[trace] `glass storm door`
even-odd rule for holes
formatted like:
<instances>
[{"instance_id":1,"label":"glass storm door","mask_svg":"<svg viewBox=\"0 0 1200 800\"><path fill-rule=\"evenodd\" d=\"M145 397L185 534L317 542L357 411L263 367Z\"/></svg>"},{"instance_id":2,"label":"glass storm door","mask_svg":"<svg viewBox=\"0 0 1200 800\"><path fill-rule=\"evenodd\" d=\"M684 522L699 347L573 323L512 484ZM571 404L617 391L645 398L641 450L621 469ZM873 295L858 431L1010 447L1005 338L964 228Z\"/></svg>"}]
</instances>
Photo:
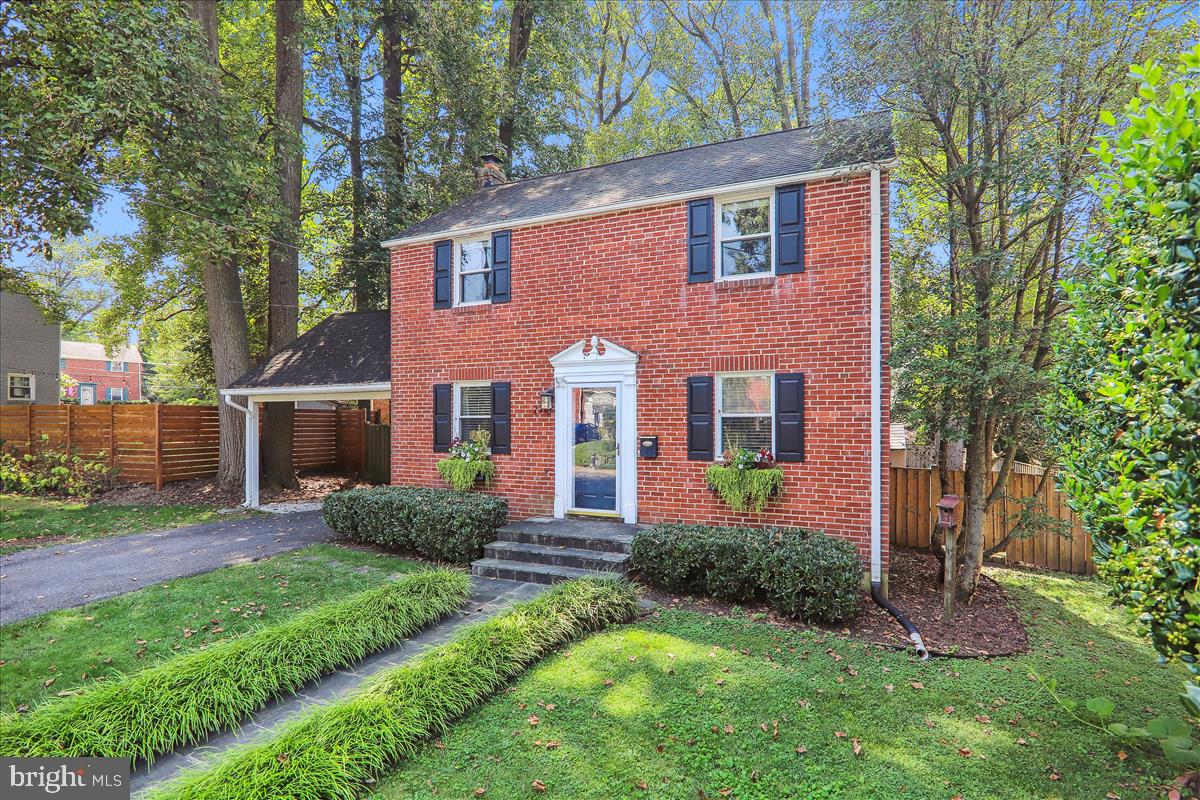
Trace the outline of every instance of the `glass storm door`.
<instances>
[{"instance_id":1,"label":"glass storm door","mask_svg":"<svg viewBox=\"0 0 1200 800\"><path fill-rule=\"evenodd\" d=\"M603 387L577 387L571 389L573 434L572 463L573 489L573 505L574 509L617 512L617 387Z\"/></svg>"}]
</instances>

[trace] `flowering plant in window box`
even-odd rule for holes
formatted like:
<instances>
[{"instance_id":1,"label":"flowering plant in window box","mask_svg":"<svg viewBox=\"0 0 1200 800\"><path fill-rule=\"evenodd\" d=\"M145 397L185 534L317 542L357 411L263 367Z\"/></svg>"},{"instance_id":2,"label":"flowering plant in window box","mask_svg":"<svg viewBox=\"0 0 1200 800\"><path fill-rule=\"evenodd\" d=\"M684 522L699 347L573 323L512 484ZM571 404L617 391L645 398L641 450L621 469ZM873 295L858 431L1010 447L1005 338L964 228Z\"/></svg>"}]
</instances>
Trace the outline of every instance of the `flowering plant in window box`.
<instances>
[{"instance_id":1,"label":"flowering plant in window box","mask_svg":"<svg viewBox=\"0 0 1200 800\"><path fill-rule=\"evenodd\" d=\"M722 453L722 462L708 467L705 474L710 489L715 492L735 511L750 510L758 514L763 511L769 498L781 494L783 489L783 471L776 464L773 454L765 448L756 451L742 448Z\"/></svg>"},{"instance_id":2,"label":"flowering plant in window box","mask_svg":"<svg viewBox=\"0 0 1200 800\"><path fill-rule=\"evenodd\" d=\"M437 462L437 468L440 475L456 491L468 491L477 483L490 484L495 474L495 464L489 460L489 448L490 434L488 430L476 429L470 435L469 439L465 441L458 437L452 438L448 457Z\"/></svg>"}]
</instances>

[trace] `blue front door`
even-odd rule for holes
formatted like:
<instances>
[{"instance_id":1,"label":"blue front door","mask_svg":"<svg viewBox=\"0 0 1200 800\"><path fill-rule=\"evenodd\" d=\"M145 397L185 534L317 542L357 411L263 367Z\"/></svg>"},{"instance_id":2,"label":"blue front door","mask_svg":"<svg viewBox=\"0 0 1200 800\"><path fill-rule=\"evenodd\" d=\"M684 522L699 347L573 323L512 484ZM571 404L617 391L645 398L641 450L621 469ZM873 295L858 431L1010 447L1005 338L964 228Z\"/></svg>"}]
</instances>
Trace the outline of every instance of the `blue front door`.
<instances>
[{"instance_id":1,"label":"blue front door","mask_svg":"<svg viewBox=\"0 0 1200 800\"><path fill-rule=\"evenodd\" d=\"M576 509L616 512L617 506L617 416L616 387L572 388L572 416L574 424L573 465L573 504Z\"/></svg>"}]
</instances>

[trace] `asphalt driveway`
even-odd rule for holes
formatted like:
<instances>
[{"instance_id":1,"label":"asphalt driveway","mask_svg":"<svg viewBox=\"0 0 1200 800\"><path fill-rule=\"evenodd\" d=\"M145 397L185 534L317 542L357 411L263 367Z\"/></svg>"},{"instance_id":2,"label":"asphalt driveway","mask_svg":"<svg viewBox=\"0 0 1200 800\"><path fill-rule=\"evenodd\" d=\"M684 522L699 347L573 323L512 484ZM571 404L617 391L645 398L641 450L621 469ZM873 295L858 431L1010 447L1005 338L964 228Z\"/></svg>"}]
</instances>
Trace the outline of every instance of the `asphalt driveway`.
<instances>
[{"instance_id":1,"label":"asphalt driveway","mask_svg":"<svg viewBox=\"0 0 1200 800\"><path fill-rule=\"evenodd\" d=\"M0 558L0 624L6 624L49 611L75 606L136 590L154 583L207 572L232 564L245 563L332 539L335 534L322 522L319 511L265 515L148 533L99 539L66 546L53 546L21 551Z\"/></svg>"}]
</instances>

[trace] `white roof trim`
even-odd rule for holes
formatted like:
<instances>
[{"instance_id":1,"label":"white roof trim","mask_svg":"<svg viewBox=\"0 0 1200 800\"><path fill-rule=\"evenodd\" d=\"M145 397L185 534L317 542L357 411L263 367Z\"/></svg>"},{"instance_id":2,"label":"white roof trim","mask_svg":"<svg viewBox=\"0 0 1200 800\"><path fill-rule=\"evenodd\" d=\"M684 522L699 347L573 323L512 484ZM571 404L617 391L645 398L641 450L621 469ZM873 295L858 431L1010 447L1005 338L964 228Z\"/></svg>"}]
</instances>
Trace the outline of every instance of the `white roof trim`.
<instances>
[{"instance_id":1,"label":"white roof trim","mask_svg":"<svg viewBox=\"0 0 1200 800\"><path fill-rule=\"evenodd\" d=\"M220 394L226 397L245 397L254 402L317 400L389 399L391 394L391 385L388 381L375 383L274 387L244 387L224 389L220 390Z\"/></svg>"},{"instance_id":2,"label":"white roof trim","mask_svg":"<svg viewBox=\"0 0 1200 800\"><path fill-rule=\"evenodd\" d=\"M793 183L810 181L866 172L874 168L889 170L898 165L898 160L894 158L882 163L868 162L779 176L740 183L720 185L682 192L639 198L587 208L515 219L498 219L487 224L458 229L446 229L430 233L381 241L382 248L436 241L447 238L460 239L504 228L523 227L568 219L595 216L638 207L647 207L720 194L727 194Z\"/></svg>"},{"instance_id":3,"label":"white roof trim","mask_svg":"<svg viewBox=\"0 0 1200 800\"><path fill-rule=\"evenodd\" d=\"M639 358L637 354L598 336L583 339L550 358L550 363L557 368L575 365L618 366L636 364Z\"/></svg>"}]
</instances>

